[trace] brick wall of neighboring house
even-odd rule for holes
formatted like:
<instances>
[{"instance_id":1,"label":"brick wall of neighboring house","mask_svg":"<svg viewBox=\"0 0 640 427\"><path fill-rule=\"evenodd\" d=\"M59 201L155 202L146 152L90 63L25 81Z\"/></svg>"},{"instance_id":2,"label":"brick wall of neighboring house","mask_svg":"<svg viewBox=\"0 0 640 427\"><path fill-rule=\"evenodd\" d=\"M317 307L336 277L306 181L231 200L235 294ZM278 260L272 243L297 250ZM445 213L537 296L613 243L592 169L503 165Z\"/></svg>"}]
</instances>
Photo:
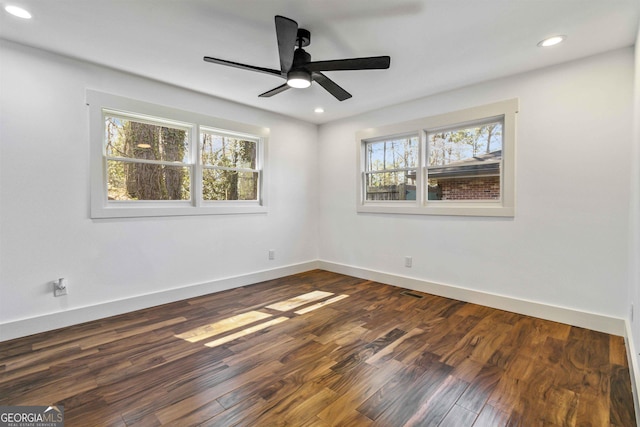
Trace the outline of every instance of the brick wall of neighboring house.
<instances>
[{"instance_id":1,"label":"brick wall of neighboring house","mask_svg":"<svg viewBox=\"0 0 640 427\"><path fill-rule=\"evenodd\" d=\"M500 176L489 176L487 177L455 178L449 179L438 179L442 195L442 200L500 200Z\"/></svg>"}]
</instances>

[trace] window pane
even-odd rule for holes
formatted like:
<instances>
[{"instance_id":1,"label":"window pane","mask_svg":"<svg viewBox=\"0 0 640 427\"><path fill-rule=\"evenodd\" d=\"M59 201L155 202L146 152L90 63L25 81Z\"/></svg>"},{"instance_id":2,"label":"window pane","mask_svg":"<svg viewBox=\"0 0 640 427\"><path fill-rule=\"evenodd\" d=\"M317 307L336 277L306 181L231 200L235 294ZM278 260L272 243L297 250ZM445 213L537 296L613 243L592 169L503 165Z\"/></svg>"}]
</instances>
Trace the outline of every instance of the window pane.
<instances>
[{"instance_id":1,"label":"window pane","mask_svg":"<svg viewBox=\"0 0 640 427\"><path fill-rule=\"evenodd\" d=\"M215 201L216 200L257 200L258 180L259 173L255 172L241 172L230 170L223 170L205 169L203 172L203 200Z\"/></svg>"},{"instance_id":2,"label":"window pane","mask_svg":"<svg viewBox=\"0 0 640 427\"><path fill-rule=\"evenodd\" d=\"M416 200L416 187L415 185L416 171L400 171L398 172L375 172L366 174L366 200Z\"/></svg>"},{"instance_id":3,"label":"window pane","mask_svg":"<svg viewBox=\"0 0 640 427\"><path fill-rule=\"evenodd\" d=\"M502 123L491 123L482 125L442 132L430 133L428 137L429 149L429 166L443 166L469 159L480 158L485 155L497 152L502 150Z\"/></svg>"},{"instance_id":4,"label":"window pane","mask_svg":"<svg viewBox=\"0 0 640 427\"><path fill-rule=\"evenodd\" d=\"M416 167L417 162L418 144L418 137L410 137L408 138L403 138L386 141L370 142L366 144L366 154L367 170L376 171Z\"/></svg>"},{"instance_id":5,"label":"window pane","mask_svg":"<svg viewBox=\"0 0 640 427\"><path fill-rule=\"evenodd\" d=\"M134 163L111 160L107 163L108 170L108 200L190 200L190 167L170 166L142 163Z\"/></svg>"},{"instance_id":6,"label":"window pane","mask_svg":"<svg viewBox=\"0 0 640 427\"><path fill-rule=\"evenodd\" d=\"M201 162L205 165L234 168L256 169L257 145L256 141L247 140L208 133L201 133Z\"/></svg>"},{"instance_id":7,"label":"window pane","mask_svg":"<svg viewBox=\"0 0 640 427\"><path fill-rule=\"evenodd\" d=\"M500 181L502 157L502 122L495 122L441 132L429 133L428 138L428 151L429 155L428 164L428 200L500 200Z\"/></svg>"},{"instance_id":8,"label":"window pane","mask_svg":"<svg viewBox=\"0 0 640 427\"><path fill-rule=\"evenodd\" d=\"M159 125L138 122L133 120L116 117L106 116L105 121L106 156L188 163L189 154L188 143L189 138L187 130Z\"/></svg>"},{"instance_id":9,"label":"window pane","mask_svg":"<svg viewBox=\"0 0 640 427\"><path fill-rule=\"evenodd\" d=\"M454 179L428 179L428 200L500 200L500 176L487 176L485 177L453 178Z\"/></svg>"}]
</instances>

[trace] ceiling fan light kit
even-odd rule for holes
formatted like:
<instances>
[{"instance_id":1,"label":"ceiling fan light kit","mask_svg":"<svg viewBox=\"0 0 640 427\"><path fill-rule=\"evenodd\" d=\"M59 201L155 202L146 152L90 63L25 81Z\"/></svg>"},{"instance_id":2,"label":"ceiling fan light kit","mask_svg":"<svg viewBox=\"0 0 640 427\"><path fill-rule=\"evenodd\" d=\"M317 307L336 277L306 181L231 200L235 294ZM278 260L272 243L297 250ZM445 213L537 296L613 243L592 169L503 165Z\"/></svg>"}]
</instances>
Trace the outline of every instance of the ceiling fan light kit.
<instances>
[{"instance_id":1,"label":"ceiling fan light kit","mask_svg":"<svg viewBox=\"0 0 640 427\"><path fill-rule=\"evenodd\" d=\"M314 80L337 99L343 101L353 96L328 77L321 72L326 71L360 70L375 69L388 69L390 65L390 56L384 56L356 58L311 62L311 55L302 48L310 45L310 31L299 28L297 22L285 17L277 15L275 19L276 32L281 69L277 70L249 65L211 57L205 56L204 61L252 71L260 72L284 78L286 83L259 95L261 97L270 97L291 88L308 88Z\"/></svg>"},{"instance_id":2,"label":"ceiling fan light kit","mask_svg":"<svg viewBox=\"0 0 640 427\"><path fill-rule=\"evenodd\" d=\"M306 88L311 86L311 78L310 73L304 70L293 70L288 73L287 78L287 85L293 88Z\"/></svg>"}]
</instances>

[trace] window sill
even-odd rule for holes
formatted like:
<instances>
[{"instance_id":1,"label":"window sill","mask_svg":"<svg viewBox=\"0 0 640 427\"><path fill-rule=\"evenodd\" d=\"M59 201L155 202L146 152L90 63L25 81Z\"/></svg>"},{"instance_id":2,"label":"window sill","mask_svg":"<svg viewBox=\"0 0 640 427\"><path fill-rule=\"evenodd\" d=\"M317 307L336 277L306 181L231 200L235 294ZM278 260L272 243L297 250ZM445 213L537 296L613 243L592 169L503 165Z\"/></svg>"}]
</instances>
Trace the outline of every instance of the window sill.
<instances>
[{"instance_id":1,"label":"window sill","mask_svg":"<svg viewBox=\"0 0 640 427\"><path fill-rule=\"evenodd\" d=\"M180 216L216 215L235 214L262 214L267 212L266 206L255 204L233 204L226 205L222 203L214 205L197 207L191 206L154 206L142 207L138 205L128 205L124 204L120 206L93 207L91 211L91 219L118 218L157 217Z\"/></svg>"},{"instance_id":2,"label":"window sill","mask_svg":"<svg viewBox=\"0 0 640 427\"><path fill-rule=\"evenodd\" d=\"M472 202L468 203L444 202L436 204L431 203L427 206L417 206L413 203L403 203L399 204L395 203L371 203L359 204L357 207L357 213L376 213L422 215L472 216L501 217L515 217L515 207L505 207L501 203L493 202Z\"/></svg>"}]
</instances>

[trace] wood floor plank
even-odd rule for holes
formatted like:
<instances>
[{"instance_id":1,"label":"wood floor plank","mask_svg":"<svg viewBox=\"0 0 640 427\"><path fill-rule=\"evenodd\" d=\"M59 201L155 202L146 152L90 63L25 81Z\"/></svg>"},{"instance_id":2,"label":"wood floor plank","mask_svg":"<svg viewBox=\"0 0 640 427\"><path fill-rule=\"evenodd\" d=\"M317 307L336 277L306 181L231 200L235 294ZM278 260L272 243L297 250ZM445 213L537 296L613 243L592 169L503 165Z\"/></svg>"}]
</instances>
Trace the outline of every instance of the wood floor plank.
<instances>
[{"instance_id":1,"label":"wood floor plank","mask_svg":"<svg viewBox=\"0 0 640 427\"><path fill-rule=\"evenodd\" d=\"M428 393L434 392L437 388L449 375L453 368L438 361L436 355L425 353L417 362L408 367L378 390L375 394L356 409L373 420L378 421L381 415L386 414L381 422L385 422L389 425L402 425L421 404L423 399L428 398ZM395 404L400 400L402 405Z\"/></svg>"},{"instance_id":2,"label":"wood floor plank","mask_svg":"<svg viewBox=\"0 0 640 427\"><path fill-rule=\"evenodd\" d=\"M394 341L369 357L366 361L369 364L382 366L394 358L395 355L400 353L400 345L412 337L417 337L425 333L423 330L418 328L413 328L406 333L400 336Z\"/></svg>"},{"instance_id":3,"label":"wood floor plank","mask_svg":"<svg viewBox=\"0 0 640 427\"><path fill-rule=\"evenodd\" d=\"M611 391L610 398L610 421L613 426L620 426L635 425L634 407L630 405L627 397L631 392L631 387L630 378L628 375L628 371L624 366L613 365L610 380L610 387Z\"/></svg>"},{"instance_id":4,"label":"wood floor plank","mask_svg":"<svg viewBox=\"0 0 640 427\"><path fill-rule=\"evenodd\" d=\"M318 269L298 274L1 343L0 348L0 405L64 405L67 426L276 426L453 426L457 427L544 426L635 426L635 414L624 338L414 291L420 299L402 293L409 290Z\"/></svg>"},{"instance_id":5,"label":"wood floor plank","mask_svg":"<svg viewBox=\"0 0 640 427\"><path fill-rule=\"evenodd\" d=\"M479 413L497 385L504 372L501 368L491 365L484 365L475 378L470 382L469 387L465 390L463 395L455 402L460 406L472 412Z\"/></svg>"},{"instance_id":6,"label":"wood floor plank","mask_svg":"<svg viewBox=\"0 0 640 427\"><path fill-rule=\"evenodd\" d=\"M374 426L404 425L408 423L414 424L424 417L429 415L427 411L422 412L420 408L426 408L431 400L441 388L446 388L448 379L454 378L450 376L451 368L445 365L438 366L435 362L431 368L426 370L420 378L410 384L402 384L403 391L396 390L396 396L392 396L387 402L392 403L386 405L384 411L374 417L368 416L375 419ZM452 405L456 400L449 402L443 402L443 403ZM455 388L454 392L461 391L459 386ZM403 404L396 404L400 398ZM434 406L437 407L438 402L436 401ZM442 414L444 416L449 408ZM461 380L452 379L457 382ZM414 416L419 418L413 420Z\"/></svg>"},{"instance_id":7,"label":"wood floor plank","mask_svg":"<svg viewBox=\"0 0 640 427\"><path fill-rule=\"evenodd\" d=\"M405 427L418 426L440 425L447 414L468 386L468 383L450 375L442 383L438 388L411 416L404 424Z\"/></svg>"},{"instance_id":8,"label":"wood floor plank","mask_svg":"<svg viewBox=\"0 0 640 427\"><path fill-rule=\"evenodd\" d=\"M501 411L487 404L482 410L480 414L474 423L472 427L506 427L512 424L511 423L512 415L508 412ZM536 421L523 425L530 426L541 426L540 422Z\"/></svg>"},{"instance_id":9,"label":"wood floor plank","mask_svg":"<svg viewBox=\"0 0 640 427\"><path fill-rule=\"evenodd\" d=\"M200 425L211 427L226 427L260 425L254 422L255 420L259 420L262 409L265 407L266 403L260 396L254 395L232 407L209 419ZM176 427L180 426L177 423Z\"/></svg>"},{"instance_id":10,"label":"wood floor plank","mask_svg":"<svg viewBox=\"0 0 640 427\"><path fill-rule=\"evenodd\" d=\"M627 367L627 358L625 345L624 338L619 336L609 335L610 342L609 343L610 353L609 362L614 365L618 365L620 366Z\"/></svg>"},{"instance_id":11,"label":"wood floor plank","mask_svg":"<svg viewBox=\"0 0 640 427\"><path fill-rule=\"evenodd\" d=\"M391 361L389 366L384 369L380 369L366 363L358 365L357 367L343 375L340 375L337 381L331 383L329 388L336 392L339 397L332 403L318 413L318 417L329 423L336 425L348 425L354 417L359 418L354 410L379 390L382 386L393 378L403 367L400 363Z\"/></svg>"},{"instance_id":12,"label":"wood floor plank","mask_svg":"<svg viewBox=\"0 0 640 427\"><path fill-rule=\"evenodd\" d=\"M378 338L357 351L351 353L340 360L332 368L335 372L342 373L352 369L392 343L407 333L399 329L395 328L383 336Z\"/></svg>"},{"instance_id":13,"label":"wood floor plank","mask_svg":"<svg viewBox=\"0 0 640 427\"><path fill-rule=\"evenodd\" d=\"M610 415L609 400L605 398L592 396L587 394L580 394L576 412L576 426L610 426Z\"/></svg>"},{"instance_id":14,"label":"wood floor plank","mask_svg":"<svg viewBox=\"0 0 640 427\"><path fill-rule=\"evenodd\" d=\"M449 412L438 426L439 427L471 427L475 421L477 417L476 413L469 411L457 405L453 405L453 406Z\"/></svg>"},{"instance_id":15,"label":"wood floor plank","mask_svg":"<svg viewBox=\"0 0 640 427\"><path fill-rule=\"evenodd\" d=\"M488 317L480 321L467 333L463 336L446 352L442 356L441 361L452 366L457 366L460 362L469 357L482 363L487 362L492 355L499 349L502 343L506 338L511 326L503 323L496 323Z\"/></svg>"}]
</instances>

